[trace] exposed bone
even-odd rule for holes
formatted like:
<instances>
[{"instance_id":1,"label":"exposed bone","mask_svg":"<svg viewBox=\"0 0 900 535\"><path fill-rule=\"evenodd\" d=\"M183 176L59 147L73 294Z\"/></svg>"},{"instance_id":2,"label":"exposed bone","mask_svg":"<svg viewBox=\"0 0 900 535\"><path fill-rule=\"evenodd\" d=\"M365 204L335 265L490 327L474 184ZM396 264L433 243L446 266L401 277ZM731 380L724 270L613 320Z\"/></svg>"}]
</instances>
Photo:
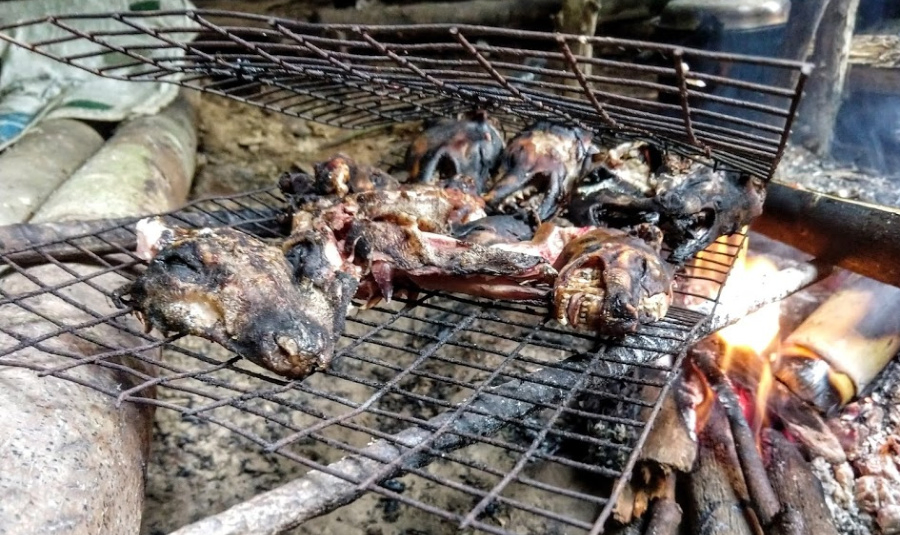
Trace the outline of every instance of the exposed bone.
<instances>
[{"instance_id":1,"label":"exposed bone","mask_svg":"<svg viewBox=\"0 0 900 535\"><path fill-rule=\"evenodd\" d=\"M0 175L3 179L0 188L0 225L7 225L27 221L33 212L60 183L67 178L91 155L103 144L103 138L94 130L84 123L69 119L45 120L27 133L10 148L0 156Z\"/></svg>"},{"instance_id":2,"label":"exposed bone","mask_svg":"<svg viewBox=\"0 0 900 535\"><path fill-rule=\"evenodd\" d=\"M358 482L377 476L377 482L394 477L399 470L427 465L433 458L423 453L408 457L392 471L383 471L386 464L397 461L404 452L430 437L434 428L453 418L453 414L445 413L430 420L428 430L417 426L396 434L392 440L378 440L369 445L361 455L349 456L327 466L328 473L314 469L302 477L176 531L172 535L260 535L286 530L356 499L367 490L356 487ZM578 379L578 372L558 366L537 371L529 377L542 383L516 380L490 389L473 403L473 407L431 446L436 451L452 451L466 445L467 439L455 433L489 436L504 426L503 418L522 418L548 403L558 403ZM763 288L748 307L739 312L734 306L727 315L715 315L709 324L698 329L698 339L735 322L745 315L802 287L815 279L816 268L810 266L805 277L788 274L795 287L783 283ZM650 362L659 358L661 353L618 346L606 351L606 356L620 361L602 361L597 363L596 371L619 377L632 367L624 362ZM636 336L632 343L671 352L682 344L675 340ZM565 366L575 363L571 359L559 364ZM283 455L293 456L289 451L282 450ZM510 404L510 398L518 400Z\"/></svg>"}]
</instances>

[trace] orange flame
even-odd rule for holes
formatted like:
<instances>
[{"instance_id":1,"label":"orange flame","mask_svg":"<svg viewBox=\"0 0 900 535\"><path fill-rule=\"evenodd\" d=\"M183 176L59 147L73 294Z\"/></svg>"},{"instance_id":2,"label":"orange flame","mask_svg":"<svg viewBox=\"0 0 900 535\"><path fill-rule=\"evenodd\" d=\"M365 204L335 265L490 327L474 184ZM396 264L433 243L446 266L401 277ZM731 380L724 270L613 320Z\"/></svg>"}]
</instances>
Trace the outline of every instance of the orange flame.
<instances>
[{"instance_id":1,"label":"orange flame","mask_svg":"<svg viewBox=\"0 0 900 535\"><path fill-rule=\"evenodd\" d=\"M720 367L726 372L731 366L734 358L754 359L746 368L758 370L758 383L754 401L752 424L758 441L765 420L767 400L773 384L773 378L770 363L774 353L769 349L777 339L780 328L780 303L771 303L746 316L736 323L719 331L717 336L724 346ZM737 258L728 283L729 288L737 288L739 292L730 292L729 299L753 298L753 293L770 274L778 270L777 266L767 259L758 257L747 258L743 250L741 255Z\"/></svg>"}]
</instances>

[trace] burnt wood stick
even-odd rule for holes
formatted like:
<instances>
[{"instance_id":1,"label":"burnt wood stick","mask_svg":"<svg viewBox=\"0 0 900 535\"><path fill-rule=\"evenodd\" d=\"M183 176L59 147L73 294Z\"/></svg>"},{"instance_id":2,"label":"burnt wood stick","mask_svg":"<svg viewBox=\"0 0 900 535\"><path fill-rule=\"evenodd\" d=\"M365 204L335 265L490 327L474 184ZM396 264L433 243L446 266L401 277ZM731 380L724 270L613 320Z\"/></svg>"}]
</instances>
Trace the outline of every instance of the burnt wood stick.
<instances>
[{"instance_id":1,"label":"burnt wood stick","mask_svg":"<svg viewBox=\"0 0 900 535\"><path fill-rule=\"evenodd\" d=\"M844 268L893 286L900 286L900 210L854 201L850 201L827 195L799 189L773 182L767 186L767 195L762 215L757 218L751 226L753 230L793 246L814 256L821 261Z\"/></svg>"},{"instance_id":2,"label":"burnt wood stick","mask_svg":"<svg viewBox=\"0 0 900 535\"><path fill-rule=\"evenodd\" d=\"M694 348L691 352L692 360L708 379L711 387L715 392L720 405L723 409L731 430L736 450L754 509L761 524L765 527L771 527L781 507L770 482L761 458L757 449L754 435L747 422L738 399L727 377L718 366L713 352L705 348Z\"/></svg>"},{"instance_id":3,"label":"burnt wood stick","mask_svg":"<svg viewBox=\"0 0 900 535\"><path fill-rule=\"evenodd\" d=\"M136 240L133 228L139 217L104 219L58 223L28 223L0 226L0 257L24 265L46 263L49 256L61 261L90 259L88 252L98 255L111 254L134 249ZM272 232L276 231L277 225L273 220L279 211L275 209L241 209L209 212L179 212L169 216L175 223L194 227L215 226L231 226L252 232L260 226ZM76 246L66 242L70 239Z\"/></svg>"},{"instance_id":4,"label":"burnt wood stick","mask_svg":"<svg viewBox=\"0 0 900 535\"><path fill-rule=\"evenodd\" d=\"M722 408L715 404L706 424L698 435L699 449L696 468L690 475L686 487L689 502L687 512L689 520L690 533L701 535L753 535L749 519L752 513L744 509L743 503L747 496L730 432Z\"/></svg>"},{"instance_id":5,"label":"burnt wood stick","mask_svg":"<svg viewBox=\"0 0 900 535\"><path fill-rule=\"evenodd\" d=\"M327 471L311 470L306 475L207 518L181 528L170 535L241 535L284 531L353 501L366 491L357 487L356 483L376 476L379 482L394 477L401 470L427 465L435 456L427 450L398 461L405 451L418 445L430 437L434 429L453 419L453 414L445 413L430 419L428 427L413 427L396 434L390 439L377 440L365 448L362 454L349 456L327 466ZM569 359L552 368L546 368L530 375L528 381L514 380L490 389L472 404L469 412L449 424L451 429L430 446L430 450L449 452L469 444L472 439L452 433L459 432L470 435L489 436L504 426L507 419L520 419L540 409L546 404L557 403L566 396L579 377L578 359ZM816 269L809 265L809 272L802 276L791 273L792 290L785 283L767 286L769 294L757 298L740 311L732 309L714 317L696 333L698 339L735 322L746 315L807 285L816 278ZM599 361L594 371L616 377L633 368L625 362L651 362L661 355L656 352L617 347L607 351L606 356L617 361ZM652 344L660 351L673 352L683 343L676 340L657 338L638 337L631 340L636 344ZM304 463L309 462L285 449L281 454ZM384 470L389 462L395 465L391 470Z\"/></svg>"},{"instance_id":6,"label":"burnt wood stick","mask_svg":"<svg viewBox=\"0 0 900 535\"><path fill-rule=\"evenodd\" d=\"M683 513L681 506L676 502L676 486L678 477L677 473L672 473L667 476L665 484L665 494L654 502L651 509L651 515L647 527L645 531L645 535L677 535L680 529Z\"/></svg>"},{"instance_id":7,"label":"burnt wood stick","mask_svg":"<svg viewBox=\"0 0 900 535\"><path fill-rule=\"evenodd\" d=\"M826 504L820 481L812 472L810 466L797 449L780 431L766 428L763 432L764 449L768 455L767 468L773 485L784 510L793 510L799 515L803 528L803 533L814 535L839 535Z\"/></svg>"}]
</instances>

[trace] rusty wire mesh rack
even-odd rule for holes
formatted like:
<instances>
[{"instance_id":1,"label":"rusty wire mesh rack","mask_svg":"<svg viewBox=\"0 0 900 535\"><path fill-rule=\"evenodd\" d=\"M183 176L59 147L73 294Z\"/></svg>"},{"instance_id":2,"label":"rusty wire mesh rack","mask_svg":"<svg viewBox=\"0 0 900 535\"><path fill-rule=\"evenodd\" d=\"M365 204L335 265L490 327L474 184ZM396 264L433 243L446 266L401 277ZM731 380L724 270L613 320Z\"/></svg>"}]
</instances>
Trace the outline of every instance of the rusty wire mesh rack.
<instances>
[{"instance_id":1,"label":"rusty wire mesh rack","mask_svg":"<svg viewBox=\"0 0 900 535\"><path fill-rule=\"evenodd\" d=\"M513 132L526 122L541 119L585 127L610 137L646 136L674 150L711 157L714 162L770 179L781 156L809 67L792 61L702 51L647 42L456 25L379 26L323 25L226 11L198 10L157 12L147 11L55 16L0 26L0 39L102 76L124 80L169 82L236 99L282 113L347 128L364 128L388 123L449 116L478 107L490 111ZM74 41L92 42L98 47L66 54L62 48ZM28 41L36 27L46 30L44 40ZM592 57L576 54L587 45L592 46Z\"/></svg>"},{"instance_id":2,"label":"rusty wire mesh rack","mask_svg":"<svg viewBox=\"0 0 900 535\"><path fill-rule=\"evenodd\" d=\"M7 272L0 284L0 316L21 318L0 328L0 366L24 367L100 390L116 400L173 410L195 419L226 427L257 447L269 449L311 469L335 476L340 483L315 489L325 506L302 514L301 519L322 514L370 491L487 533L578 532L600 532L630 472L688 345L704 333L707 308L673 307L666 318L613 345L598 344L595 337L556 327L542 308L488 302L455 295L425 294L415 301L379 306L350 317L332 369L301 382L287 382L197 339L148 335L128 312L111 305L110 292L138 274L145 264L134 255L134 220L123 220L88 234L73 234L0 255L0 266ZM279 237L276 214L284 201L271 190L198 202L167 216L171 223L186 226L232 225L262 237ZM678 275L679 301L713 304L740 247L723 245ZM468 506L451 511L429 502L427 494L410 496L388 481L401 477L440 487ZM80 371L96 366L117 374L118 389L99 385ZM577 473L597 481L576 490L558 482L558 472ZM261 425L244 428L232 423L235 412L253 415ZM45 331L24 333L22 325L46 321ZM65 349L64 340L77 339L80 353ZM315 445L326 445L330 455L310 454ZM483 462L483 449L503 453ZM55 357L36 361L33 350ZM497 522L504 515L518 518L517 522ZM350 454L354 469L339 459ZM695 294L697 282L705 289Z\"/></svg>"},{"instance_id":3,"label":"rusty wire mesh rack","mask_svg":"<svg viewBox=\"0 0 900 535\"><path fill-rule=\"evenodd\" d=\"M109 294L141 271L144 265L134 254L133 219L82 232L74 225L57 238L0 247L0 314L23 319L0 328L0 366L24 367L100 390L117 400L177 411L187 417L225 427L251 443L334 478L318 491L317 508L296 513L299 520L323 514L370 492L485 533L602 532L689 345L707 332L709 317L739 249L731 240L677 274L677 303L664 319L612 344L556 326L545 309L434 293L356 313L348 321L332 369L301 382L285 382L199 339L146 333L127 310L114 309ZM170 82L308 119L352 129L442 117L479 107L490 111L510 133L539 118L583 126L611 140L646 136L671 150L768 178L777 166L807 73L801 64L712 53L639 42L593 37L594 57L574 54L579 37L479 27L449 26L381 27L329 26L227 12L194 11L59 16L0 27L1 39L106 77ZM174 223L189 226L231 225L267 239L281 236L277 215L285 201L272 190L201 201L166 216ZM775 86L687 69L702 62L720 65L748 64L791 80ZM21 40L21 29L51 24L58 32L42 43ZM62 57L56 46L75 39L99 44L98 50ZM453 510L409 489L431 486L453 494ZM102 369L119 377L117 388L93 383L84 369ZM577 473L590 482L576 488L560 484L554 472ZM704 89L725 85L746 92L747 99L724 98ZM92 30L92 20L117 20L121 29ZM243 427L231 423L237 411L261 424ZM38 322L47 327L37 334L19 327ZM135 35L152 36L154 44L133 44ZM150 16L168 22L162 26L144 25ZM35 349L53 358L34 360Z\"/></svg>"}]
</instances>

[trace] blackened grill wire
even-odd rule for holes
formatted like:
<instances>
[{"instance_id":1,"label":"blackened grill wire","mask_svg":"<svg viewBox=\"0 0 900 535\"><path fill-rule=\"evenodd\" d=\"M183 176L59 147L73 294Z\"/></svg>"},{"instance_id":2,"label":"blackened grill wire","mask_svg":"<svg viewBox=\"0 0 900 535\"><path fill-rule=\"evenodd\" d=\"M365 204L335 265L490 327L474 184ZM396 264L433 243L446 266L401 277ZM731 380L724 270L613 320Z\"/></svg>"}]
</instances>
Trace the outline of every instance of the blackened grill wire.
<instances>
[{"instance_id":1,"label":"blackened grill wire","mask_svg":"<svg viewBox=\"0 0 900 535\"><path fill-rule=\"evenodd\" d=\"M769 179L780 159L808 71L807 65L788 61L702 51L647 42L597 37L588 40L598 52L591 58L573 55L568 43L584 37L462 25L381 26L317 25L292 20L213 10L135 12L55 16L0 27L1 39L103 76L120 79L165 81L220 95L282 113L346 128L361 128L448 116L477 107L485 108L514 130L531 120L548 119L586 127L612 138L643 135L690 153L710 157L726 166ZM26 43L14 37L17 29L48 25L64 36ZM70 40L86 40L101 46L101 50L63 57L52 46ZM730 67L755 66L762 75L778 81L768 84L726 76ZM119 22L121 30L89 30L91 23L98 20ZM168 25L153 27L147 17L170 17ZM703 63L717 67L721 74L689 69ZM87 62L108 54L112 60L100 68ZM129 37L150 36L154 43L134 44ZM720 95L706 87L726 88L739 93ZM185 35L199 33L205 39L189 42ZM544 61L544 66L528 66L526 59Z\"/></svg>"},{"instance_id":2,"label":"blackened grill wire","mask_svg":"<svg viewBox=\"0 0 900 535\"><path fill-rule=\"evenodd\" d=\"M68 368L89 364L115 369L131 376L133 383L117 391L103 391L119 401L154 405L227 428L250 441L308 467L339 477L347 477L291 449L294 442L317 441L341 452L366 457L365 448L328 436L328 428L334 426L396 443L397 437L387 429L400 425L427 430L431 435L399 458L388 460L380 474L355 483L363 491L376 493L490 533L515 533L515 526L503 528L475 515L490 501L585 531L603 524L618 493L596 496L550 483L521 472L524 467L539 461L625 481L638 453L650 420L591 413L558 400L533 399L514 390L503 394L503 399L532 406L525 416L507 418L480 407L485 397L496 397L496 386L515 381L538 388L558 388L560 384L540 378L540 368L558 377L580 376L590 381L621 382L657 390L651 398L625 397L623 402L655 413L677 366L663 367L664 381L621 376L615 371L624 364L597 349L589 334L575 333L547 324L546 310L513 304L489 303L468 297L427 294L397 310L382 305L347 320L361 332L347 332L334 369L327 373L326 381L348 381L371 388L370 400L352 399L340 395L338 386L287 382L258 371L234 357L223 362L179 345L179 337L161 338L122 321L128 311L94 311L65 295L67 287L83 283L109 294L91 279L113 271L132 279L141 263L130 251L134 245L109 240L115 255L97 255L82 247L82 251L98 268L87 275L68 270L71 279L48 287L13 260L20 250L0 256L7 268L30 278L39 288L19 295L0 292L2 306L17 306L55 324L57 328L36 339L23 339L9 328L0 331L20 343L0 350L0 365L23 367L97 388L67 374ZM427 471L428 463L437 458L503 481L578 500L603 510L592 522L572 517L551 508L505 495L499 486L486 490L463 482L443 479ZM621 346L681 356L704 314L674 307L665 319L640 330L651 338L630 337ZM197 214L206 214L204 222L217 219L231 225L242 225L234 214L249 216L277 212L279 198L268 191L194 203L188 210L170 215L184 224L197 223ZM383 480L403 472L469 496L480 505L465 514L448 511L384 487ZM627 463L611 468L538 447L548 439L596 447L628 457ZM620 443L553 424L555 420L527 417L545 411L629 429L628 438ZM93 319L67 326L33 309L27 298L48 293L87 313ZM228 407L258 416L282 429L279 440L266 439L233 424L215 411ZM488 466L451 451L470 443L502 449L516 461L512 472ZM532 436L530 447L491 433L467 432L454 426L463 418L497 419L497 425ZM16 359L16 353L30 346L71 360L69 366L47 369ZM88 358L49 347L45 342L61 335L76 336L103 350ZM122 348L82 331L104 323L142 341L138 347ZM439 427L425 417L396 410L382 402L391 396L450 415ZM252 405L261 399L328 425L300 425ZM206 399L209 403L191 408L153 398L153 391L165 389ZM736 254L730 251L708 260L705 267L721 287ZM421 380L467 393L465 403L455 403L415 388ZM160 347L183 354L192 365L186 368L156 357L148 350ZM593 384L567 390L569 397L587 395L599 398L621 398ZM459 338L461 334L486 337L515 345L507 351ZM476 362L445 352L449 349L497 357L498 361ZM78 249L80 240L103 241L104 231L60 241ZM447 366L471 370L475 378L466 380L446 374ZM252 388L236 385L227 374L238 373L255 381ZM69 269L39 246L32 251L62 269ZM144 364L144 370L121 363L115 358L127 354ZM123 231L134 233L129 224L113 225L108 232L120 240ZM328 401L338 408L328 411L305 402L311 399ZM538 358L544 350L566 357L556 362ZM257 216L257 229L271 234L272 225ZM376 346L391 352L389 359L365 350ZM425 344L418 348L394 339L404 336ZM374 417L378 424L361 423L356 416ZM659 350L666 341L675 342L674 349ZM444 368L427 369L425 364L441 363ZM660 366L645 364L636 367L654 370ZM59 243L47 247L58 253ZM596 370L601 363L607 371Z\"/></svg>"},{"instance_id":3,"label":"blackened grill wire","mask_svg":"<svg viewBox=\"0 0 900 535\"><path fill-rule=\"evenodd\" d=\"M708 315L673 307L666 318L604 353L589 337L550 326L544 310L430 293L398 310L382 306L350 318L335 367L318 382L286 383L232 357L222 362L181 344L185 340L147 335L126 319L126 311L95 312L65 296L65 290L82 284L108 295L93 279L114 272L131 279L142 264L132 253L134 219L48 241L43 245L0 248L6 268L29 278L38 288L21 294L2 293L0 306L18 307L54 323L28 304L28 298L50 294L93 318L74 325L56 324L56 330L25 340L10 329L1 332L19 342L0 351L0 364L38 368L13 357L30 346L71 359L70 365L37 371L96 387L66 373L74 366L93 364L129 374L134 383L106 393L122 402L148 403L225 427L254 443L307 466L346 480L346 476L300 452L309 440L363 458L367 449L329 436L329 430L340 428L404 446L393 432L398 425L428 430L424 439L357 484L357 492L373 492L490 533L512 533L478 516L492 502L578 528L599 532L628 476L686 347ZM469 26L328 27L230 12L194 11L167 13L193 24L150 29L141 19L160 13L127 13L52 17L0 27L0 38L103 76L122 79L167 81L292 115L347 128L362 128L453 115L476 106L487 108L509 132L537 119L560 120L589 128L611 140L645 137L672 151L769 178L781 155L808 69L801 64L676 48L651 43L599 38L591 39L595 49L655 53L662 62L641 65L613 57L576 57L567 44L576 37ZM274 216L284 202L268 191L202 202L168 216L183 225L233 225L264 237L278 237ZM383 480L398 473L411 474L472 498L474 507L462 515L388 489ZM596 496L543 481L526 473L526 467L536 460L616 479L608 496ZM724 64L751 64L796 77L790 88L762 85L689 70L686 62L698 60ZM558 496L566 496L602 509L590 519L569 517L536 499L530 504L504 492L511 482ZM704 259L701 276L679 275L679 282L707 281L701 294L682 288L680 297L709 302L709 285L720 289L738 252L729 250ZM626 363L610 357L626 348L676 357L660 380L621 375ZM591 412L564 403L565 395L616 399L644 411L638 419ZM624 461L602 466L542 447L556 439L622 453ZM498 480L488 491L467 482L440 479L426 469L435 457ZM510 417L497 416L486 401L515 381L554 395L549 403L507 388L502 397L527 407ZM622 440L611 440L554 424L568 415L630 430ZM500 449L513 456L509 471L452 452L469 443ZM232 408L280 426L275 440L234 425L220 412ZM23 43L10 36L17 27L48 24L68 33L40 43ZM102 350L87 358L56 350L44 343L62 335L79 337ZM141 341L141 346L127 349L106 343L86 330L107 324ZM81 38L104 46L104 51L65 57L53 54L52 44ZM29 274L26 265L50 262L72 278L46 286ZM764 98L742 101L693 89L697 81L739 88ZM152 398L157 388L208 399L205 405L191 408ZM317 422L302 425L254 405L261 400ZM617 396L606 389L619 383L656 390L648 397ZM102 32L79 29L82 21L115 18L123 29ZM468 395L462 404L417 388L428 383ZM342 380L371 389L368 399L353 399L339 394ZM99 267L88 275L72 271L61 261L81 256ZM79 62L108 53L129 59L99 69ZM188 367L157 358L148 350L160 347L184 355ZM622 93L623 87L671 96L674 104ZM469 417L497 424L477 434L459 427ZM181 42L178 35L198 30L205 29L203 42ZM128 45L128 36L153 35L154 45ZM501 427L528 435L524 441L495 436ZM409 414L390 407L394 397L418 409ZM128 353L147 369L128 366L113 358ZM475 374L469 378L448 374L447 366ZM235 373L254 382L252 388L234 383ZM439 426L426 415L430 411L445 415ZM544 60L544 66L528 66L523 58ZM315 400L329 401L330 410L312 405ZM558 380L567 380L569 391L558 391ZM469 354L500 360L477 362ZM750 119L734 115L740 109L752 114ZM657 369L647 363L634 369ZM493 342L478 344L479 335ZM228 16L229 25L214 22Z\"/></svg>"}]
</instances>

